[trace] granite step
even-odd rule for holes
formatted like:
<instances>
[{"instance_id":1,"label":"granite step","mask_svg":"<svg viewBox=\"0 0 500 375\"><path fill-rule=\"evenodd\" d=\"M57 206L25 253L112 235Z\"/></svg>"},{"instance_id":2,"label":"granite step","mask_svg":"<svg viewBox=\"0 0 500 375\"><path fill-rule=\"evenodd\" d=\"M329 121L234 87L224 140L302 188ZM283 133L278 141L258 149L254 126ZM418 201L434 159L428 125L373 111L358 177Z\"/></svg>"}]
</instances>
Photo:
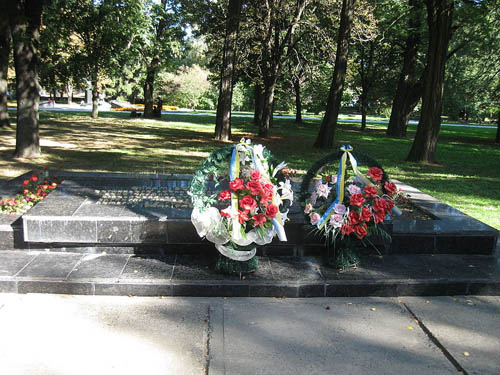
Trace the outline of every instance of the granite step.
<instances>
[{"instance_id":1,"label":"granite step","mask_svg":"<svg viewBox=\"0 0 500 375\"><path fill-rule=\"evenodd\" d=\"M19 251L13 250L0 252L0 292L15 293L43 293L97 295L159 296L268 297L389 296L472 295L500 295L500 246L494 256L470 255L412 255L364 256L360 267L342 272L324 264L322 257L260 256L258 272L247 275L220 275L214 268L217 252L210 246L203 255L188 255L172 252L164 252L153 255L113 254L89 254L58 252Z\"/></svg>"}]
</instances>

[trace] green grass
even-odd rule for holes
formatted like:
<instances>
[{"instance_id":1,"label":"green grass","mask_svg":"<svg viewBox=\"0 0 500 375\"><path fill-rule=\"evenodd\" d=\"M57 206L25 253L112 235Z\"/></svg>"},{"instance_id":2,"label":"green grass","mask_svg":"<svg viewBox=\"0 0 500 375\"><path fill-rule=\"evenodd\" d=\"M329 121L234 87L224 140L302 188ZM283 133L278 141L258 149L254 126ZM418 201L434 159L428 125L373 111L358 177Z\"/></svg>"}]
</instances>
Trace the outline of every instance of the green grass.
<instances>
[{"instance_id":1,"label":"green grass","mask_svg":"<svg viewBox=\"0 0 500 375\"><path fill-rule=\"evenodd\" d=\"M88 171L182 173L192 173L210 152L225 143L212 140L215 117L199 115L193 116L174 114L164 115L161 120L130 119L128 113L101 113L99 119L91 119L88 113L74 112L40 112L41 126L42 157L37 160L15 160L10 157L15 144L15 130L0 130L0 178L6 179L43 165L54 168L61 164L65 170ZM336 137L337 144L351 144L355 149L370 154L382 164L391 177L405 182L500 230L500 146L493 144L496 129L472 128L441 128L436 158L439 164L425 165L404 162L412 143L415 127L411 125L408 139L396 139L386 138L384 125L368 125L368 130L362 133L358 129L358 124L340 124ZM311 148L320 125L320 121L307 121L301 125L295 124L293 119L276 118L268 139L258 139L251 118L233 117L233 140L237 141L242 137L251 138L254 142L266 145L278 159L286 160L289 166L304 173L313 162L328 152Z\"/></svg>"}]
</instances>

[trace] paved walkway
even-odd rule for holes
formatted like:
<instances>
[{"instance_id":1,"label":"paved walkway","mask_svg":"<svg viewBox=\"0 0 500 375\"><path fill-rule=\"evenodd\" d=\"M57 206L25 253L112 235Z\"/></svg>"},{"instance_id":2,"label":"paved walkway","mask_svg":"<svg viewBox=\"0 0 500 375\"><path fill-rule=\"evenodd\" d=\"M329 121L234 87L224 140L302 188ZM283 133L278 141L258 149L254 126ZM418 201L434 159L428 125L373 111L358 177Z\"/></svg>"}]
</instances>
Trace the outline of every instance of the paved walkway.
<instances>
[{"instance_id":1,"label":"paved walkway","mask_svg":"<svg viewBox=\"0 0 500 375\"><path fill-rule=\"evenodd\" d=\"M500 366L500 297L319 298L315 299L226 298L179 298L99 297L31 294L26 295L0 294L0 374L13 375L167 374L183 375L188 374L233 375L276 374L416 374L420 375L467 374L496 375Z\"/></svg>"}]
</instances>

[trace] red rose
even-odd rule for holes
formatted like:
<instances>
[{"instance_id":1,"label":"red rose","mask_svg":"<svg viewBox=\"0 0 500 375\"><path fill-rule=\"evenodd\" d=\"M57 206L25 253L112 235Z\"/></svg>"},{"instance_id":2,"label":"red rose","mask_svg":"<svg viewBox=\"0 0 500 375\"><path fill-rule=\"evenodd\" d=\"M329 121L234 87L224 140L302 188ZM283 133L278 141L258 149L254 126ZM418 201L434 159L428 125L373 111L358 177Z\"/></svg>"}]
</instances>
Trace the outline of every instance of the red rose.
<instances>
[{"instance_id":1,"label":"red rose","mask_svg":"<svg viewBox=\"0 0 500 375\"><path fill-rule=\"evenodd\" d=\"M385 210L385 206L384 199L378 198L376 197L374 200L373 206L372 207L374 212L384 212Z\"/></svg>"},{"instance_id":2,"label":"red rose","mask_svg":"<svg viewBox=\"0 0 500 375\"><path fill-rule=\"evenodd\" d=\"M372 216L370 209L366 207L363 207L360 216L360 220L362 221L369 222Z\"/></svg>"},{"instance_id":3,"label":"red rose","mask_svg":"<svg viewBox=\"0 0 500 375\"><path fill-rule=\"evenodd\" d=\"M365 225L357 225L354 227L354 231L356 235L359 239L363 239L366 235L367 234L367 230Z\"/></svg>"},{"instance_id":4,"label":"red rose","mask_svg":"<svg viewBox=\"0 0 500 375\"><path fill-rule=\"evenodd\" d=\"M349 214L349 221L351 225L355 225L359 223L360 221L360 216L357 212L353 211L350 211Z\"/></svg>"},{"instance_id":5,"label":"red rose","mask_svg":"<svg viewBox=\"0 0 500 375\"><path fill-rule=\"evenodd\" d=\"M354 230L353 226L347 224L343 224L341 228L341 231L342 235L349 235L354 232Z\"/></svg>"},{"instance_id":6,"label":"red rose","mask_svg":"<svg viewBox=\"0 0 500 375\"><path fill-rule=\"evenodd\" d=\"M224 190L219 193L218 200L227 200L231 199L231 192L228 190Z\"/></svg>"},{"instance_id":7,"label":"red rose","mask_svg":"<svg viewBox=\"0 0 500 375\"><path fill-rule=\"evenodd\" d=\"M395 184L390 182L385 182L384 187L384 188L388 195L392 196L393 195L397 192L397 188Z\"/></svg>"},{"instance_id":8,"label":"red rose","mask_svg":"<svg viewBox=\"0 0 500 375\"><path fill-rule=\"evenodd\" d=\"M384 221L385 217L386 216L384 211L378 211L374 213L375 221L375 223L380 223Z\"/></svg>"},{"instance_id":9,"label":"red rose","mask_svg":"<svg viewBox=\"0 0 500 375\"><path fill-rule=\"evenodd\" d=\"M374 181L378 182L382 179L383 175L383 171L380 168L376 167L372 167L369 169L369 173L368 171L367 176L372 178Z\"/></svg>"},{"instance_id":10,"label":"red rose","mask_svg":"<svg viewBox=\"0 0 500 375\"><path fill-rule=\"evenodd\" d=\"M273 204L269 204L266 209L266 216L272 219L276 216L279 211L279 210L277 206Z\"/></svg>"},{"instance_id":11,"label":"red rose","mask_svg":"<svg viewBox=\"0 0 500 375\"><path fill-rule=\"evenodd\" d=\"M240 201L240 206L244 209L250 211L254 210L257 206L257 203L254 198L253 198L249 195L245 195Z\"/></svg>"},{"instance_id":12,"label":"red rose","mask_svg":"<svg viewBox=\"0 0 500 375\"><path fill-rule=\"evenodd\" d=\"M28 180L24 180L23 183L24 186L28 185L30 181Z\"/></svg>"},{"instance_id":13,"label":"red rose","mask_svg":"<svg viewBox=\"0 0 500 375\"><path fill-rule=\"evenodd\" d=\"M377 194L377 189L373 186L366 186L363 190L364 193L366 198L372 198L376 196Z\"/></svg>"},{"instance_id":14,"label":"red rose","mask_svg":"<svg viewBox=\"0 0 500 375\"><path fill-rule=\"evenodd\" d=\"M262 177L261 173L257 170L253 170L250 174L250 176L252 180L256 180L258 181Z\"/></svg>"},{"instance_id":15,"label":"red rose","mask_svg":"<svg viewBox=\"0 0 500 375\"><path fill-rule=\"evenodd\" d=\"M353 206L361 207L365 201L361 193L357 193L350 196L350 204Z\"/></svg>"},{"instance_id":16,"label":"red rose","mask_svg":"<svg viewBox=\"0 0 500 375\"><path fill-rule=\"evenodd\" d=\"M246 185L246 188L250 191L252 195L258 195L262 189L262 185L260 182L251 180L253 181L249 181Z\"/></svg>"},{"instance_id":17,"label":"red rose","mask_svg":"<svg viewBox=\"0 0 500 375\"><path fill-rule=\"evenodd\" d=\"M265 224L267 219L263 213L259 213L258 215L252 217L252 218L254 221L253 226L255 227L259 226L263 226Z\"/></svg>"},{"instance_id":18,"label":"red rose","mask_svg":"<svg viewBox=\"0 0 500 375\"><path fill-rule=\"evenodd\" d=\"M38 177L34 175L31 177L32 182L33 181L34 182L38 181Z\"/></svg>"},{"instance_id":19,"label":"red rose","mask_svg":"<svg viewBox=\"0 0 500 375\"><path fill-rule=\"evenodd\" d=\"M248 212L250 212L246 210L244 211L239 211L238 218L240 224L244 224L245 222L249 220Z\"/></svg>"},{"instance_id":20,"label":"red rose","mask_svg":"<svg viewBox=\"0 0 500 375\"><path fill-rule=\"evenodd\" d=\"M235 179L229 182L229 187L234 191L240 190L244 189L243 179L235 178Z\"/></svg>"}]
</instances>

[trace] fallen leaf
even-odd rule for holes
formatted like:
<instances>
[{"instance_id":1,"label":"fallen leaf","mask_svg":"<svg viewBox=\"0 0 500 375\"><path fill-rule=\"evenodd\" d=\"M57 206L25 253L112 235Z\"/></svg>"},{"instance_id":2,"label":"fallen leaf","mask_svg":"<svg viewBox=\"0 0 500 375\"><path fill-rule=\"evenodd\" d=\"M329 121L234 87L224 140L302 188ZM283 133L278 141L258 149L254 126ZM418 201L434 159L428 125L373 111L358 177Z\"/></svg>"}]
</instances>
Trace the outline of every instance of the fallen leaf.
<instances>
[{"instance_id":1,"label":"fallen leaf","mask_svg":"<svg viewBox=\"0 0 500 375\"><path fill-rule=\"evenodd\" d=\"M371 311L376 311L376 309L377 308L373 307L372 306Z\"/></svg>"},{"instance_id":2,"label":"fallen leaf","mask_svg":"<svg viewBox=\"0 0 500 375\"><path fill-rule=\"evenodd\" d=\"M409 329L407 330L413 330L415 329L411 326L406 327Z\"/></svg>"},{"instance_id":3,"label":"fallen leaf","mask_svg":"<svg viewBox=\"0 0 500 375\"><path fill-rule=\"evenodd\" d=\"M463 355L467 357L471 355L470 354L469 352L463 352Z\"/></svg>"},{"instance_id":4,"label":"fallen leaf","mask_svg":"<svg viewBox=\"0 0 500 375\"><path fill-rule=\"evenodd\" d=\"M353 303L352 302L348 302L347 305L352 305Z\"/></svg>"}]
</instances>

